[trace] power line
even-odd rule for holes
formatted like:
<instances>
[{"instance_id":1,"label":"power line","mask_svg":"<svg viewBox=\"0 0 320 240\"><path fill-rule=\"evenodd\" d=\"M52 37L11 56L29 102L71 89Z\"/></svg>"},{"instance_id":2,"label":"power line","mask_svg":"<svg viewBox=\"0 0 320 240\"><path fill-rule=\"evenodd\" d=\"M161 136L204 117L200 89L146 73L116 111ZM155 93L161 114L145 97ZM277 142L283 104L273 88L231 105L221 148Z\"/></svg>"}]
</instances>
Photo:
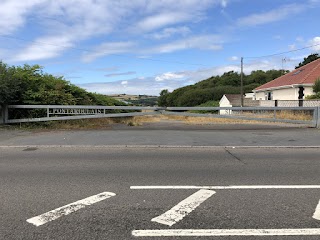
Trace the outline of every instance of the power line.
<instances>
[{"instance_id":1,"label":"power line","mask_svg":"<svg viewBox=\"0 0 320 240\"><path fill-rule=\"evenodd\" d=\"M68 49L71 49L79 51L84 51L94 53L103 53L114 56L128 58L132 58L142 60L158 62L174 63L176 64L187 65L200 66L209 67L209 65L202 64L196 63L189 63L178 61L172 61L163 59L147 58L142 58L131 56L127 56L119 54L113 53L109 54L108 52L103 52L91 50L83 48L74 47L61 45L38 41L29 40L22 38L14 36L4 35L0 35L0 37L9 39L13 39L21 41L29 42L33 43L37 45L46 45L60 47Z\"/></svg>"},{"instance_id":2,"label":"power line","mask_svg":"<svg viewBox=\"0 0 320 240\"><path fill-rule=\"evenodd\" d=\"M249 58L253 59L256 58L263 58L275 56L281 55L293 52L295 52L310 48L318 46L320 46L320 42L319 44L316 44L312 45L297 49L284 52L277 53L268 55L261 56L251 57L243 57L248 59Z\"/></svg>"}]
</instances>

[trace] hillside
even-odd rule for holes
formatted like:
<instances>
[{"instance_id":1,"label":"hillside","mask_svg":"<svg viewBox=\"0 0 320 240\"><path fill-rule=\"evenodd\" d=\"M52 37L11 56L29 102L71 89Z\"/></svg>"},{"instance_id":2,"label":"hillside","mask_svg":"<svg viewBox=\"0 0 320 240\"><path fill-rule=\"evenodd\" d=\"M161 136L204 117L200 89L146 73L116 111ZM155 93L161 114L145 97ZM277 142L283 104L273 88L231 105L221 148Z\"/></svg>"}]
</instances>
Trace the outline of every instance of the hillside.
<instances>
[{"instance_id":1,"label":"hillside","mask_svg":"<svg viewBox=\"0 0 320 240\"><path fill-rule=\"evenodd\" d=\"M108 95L108 96L120 101L124 102L128 104L143 106L153 106L157 105L158 96L146 95L138 95L120 94L114 94L112 95Z\"/></svg>"},{"instance_id":2,"label":"hillside","mask_svg":"<svg viewBox=\"0 0 320 240\"><path fill-rule=\"evenodd\" d=\"M184 106L196 106L205 103L209 101L219 101L224 94L240 94L240 74L231 70L230 72L227 72L220 76L213 76L205 80L199 82L193 85L186 86L175 90L171 93L168 92L168 90L163 90L160 94L158 102L159 106L177 106L175 107ZM244 87L244 92L251 92L255 88L276 78L289 71L277 70L270 70L266 71L258 70L252 72L248 75L243 75Z\"/></svg>"}]
</instances>

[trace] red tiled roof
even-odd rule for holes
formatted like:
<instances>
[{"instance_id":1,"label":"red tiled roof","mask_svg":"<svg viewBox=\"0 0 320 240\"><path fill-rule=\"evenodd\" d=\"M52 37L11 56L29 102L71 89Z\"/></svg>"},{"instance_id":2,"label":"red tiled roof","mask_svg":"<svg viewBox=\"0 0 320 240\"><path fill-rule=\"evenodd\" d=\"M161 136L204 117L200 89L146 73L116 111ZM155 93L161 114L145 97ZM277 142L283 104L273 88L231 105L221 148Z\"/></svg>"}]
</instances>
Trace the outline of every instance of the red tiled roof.
<instances>
[{"instance_id":1,"label":"red tiled roof","mask_svg":"<svg viewBox=\"0 0 320 240\"><path fill-rule=\"evenodd\" d=\"M278 88L278 87L294 85L299 84L303 85L306 84L314 84L314 83L320 76L320 59L318 59L293 71L273 80L267 83L256 88L255 90L260 90L272 88Z\"/></svg>"}]
</instances>

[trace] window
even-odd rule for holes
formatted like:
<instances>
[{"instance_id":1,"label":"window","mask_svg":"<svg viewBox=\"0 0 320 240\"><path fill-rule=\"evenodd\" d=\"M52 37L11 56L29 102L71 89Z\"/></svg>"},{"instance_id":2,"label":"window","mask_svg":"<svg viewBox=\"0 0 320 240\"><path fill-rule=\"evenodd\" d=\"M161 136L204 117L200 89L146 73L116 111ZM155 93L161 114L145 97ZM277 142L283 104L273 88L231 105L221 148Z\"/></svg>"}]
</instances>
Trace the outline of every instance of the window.
<instances>
[{"instance_id":1,"label":"window","mask_svg":"<svg viewBox=\"0 0 320 240\"><path fill-rule=\"evenodd\" d=\"M299 70L294 73L293 72L293 76L297 75L303 71L305 69L300 69L302 70Z\"/></svg>"},{"instance_id":2,"label":"window","mask_svg":"<svg viewBox=\"0 0 320 240\"><path fill-rule=\"evenodd\" d=\"M265 95L265 100L272 100L273 99L273 95L272 92L266 92Z\"/></svg>"}]
</instances>

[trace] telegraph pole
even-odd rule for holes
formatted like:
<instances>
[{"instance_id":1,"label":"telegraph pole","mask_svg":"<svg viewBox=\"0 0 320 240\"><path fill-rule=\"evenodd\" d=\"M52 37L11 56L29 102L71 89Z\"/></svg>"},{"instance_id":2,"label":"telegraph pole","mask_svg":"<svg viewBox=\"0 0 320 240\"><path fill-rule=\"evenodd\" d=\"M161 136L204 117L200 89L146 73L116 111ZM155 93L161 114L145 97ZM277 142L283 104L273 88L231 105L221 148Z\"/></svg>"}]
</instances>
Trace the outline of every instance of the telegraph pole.
<instances>
[{"instance_id":1,"label":"telegraph pole","mask_svg":"<svg viewBox=\"0 0 320 240\"><path fill-rule=\"evenodd\" d=\"M243 87L243 57L241 57L241 76L240 74L241 80L241 90L240 88L241 94L240 92L241 96L241 107L243 107L244 103L244 99L243 94L244 96Z\"/></svg>"}]
</instances>

